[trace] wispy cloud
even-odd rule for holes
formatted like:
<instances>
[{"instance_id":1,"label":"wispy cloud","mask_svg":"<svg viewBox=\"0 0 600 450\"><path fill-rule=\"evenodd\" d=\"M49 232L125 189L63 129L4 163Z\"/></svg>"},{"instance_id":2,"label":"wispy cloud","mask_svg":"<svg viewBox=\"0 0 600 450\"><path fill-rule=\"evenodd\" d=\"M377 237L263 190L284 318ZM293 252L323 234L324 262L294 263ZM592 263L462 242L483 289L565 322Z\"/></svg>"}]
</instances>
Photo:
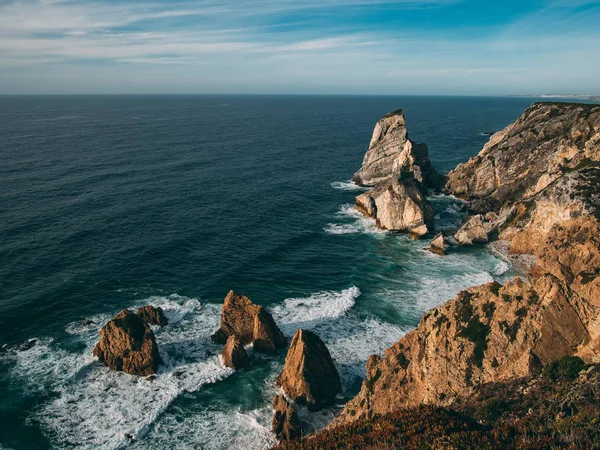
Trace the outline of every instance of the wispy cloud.
<instances>
[{"instance_id":1,"label":"wispy cloud","mask_svg":"<svg viewBox=\"0 0 600 450\"><path fill-rule=\"evenodd\" d=\"M0 92L90 92L94 91L273 92L486 93L584 89L600 91L599 30L600 9L596 2L549 0L539 8L523 9L516 0L484 5L476 0L195 0L169 2L154 0L98 0L89 2L72 0L0 0Z\"/></svg>"}]
</instances>

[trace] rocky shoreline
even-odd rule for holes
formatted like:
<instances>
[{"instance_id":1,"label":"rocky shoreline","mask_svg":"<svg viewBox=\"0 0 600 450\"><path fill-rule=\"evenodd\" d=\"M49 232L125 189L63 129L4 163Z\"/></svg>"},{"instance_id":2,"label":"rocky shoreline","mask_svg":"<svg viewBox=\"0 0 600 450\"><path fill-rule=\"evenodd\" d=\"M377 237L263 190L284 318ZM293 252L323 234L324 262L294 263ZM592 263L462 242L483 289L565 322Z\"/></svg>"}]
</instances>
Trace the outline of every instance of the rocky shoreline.
<instances>
[{"instance_id":1,"label":"rocky shoreline","mask_svg":"<svg viewBox=\"0 0 600 450\"><path fill-rule=\"evenodd\" d=\"M474 245L493 242L496 250L529 270L526 279L517 278L502 285L496 282L470 288L458 294L456 298L428 312L418 326L381 355L372 355L367 364L367 377L359 394L349 402L327 430L306 441L297 448L337 448L334 437L337 429L351 430L379 420L379 426L389 426L392 414L423 406L460 409L482 393L486 386L497 386L496 401L508 401L510 387L528 380L549 381L543 374L547 368L572 358L583 372L572 375L574 380L600 362L600 105L535 103L513 124L493 135L480 153L448 174L442 191L464 200L471 214L453 236L452 245ZM379 121L362 168L353 179L363 185L375 184L374 189L357 198L357 210L377 219L378 225L396 231L406 231L419 238L434 232L433 224L426 224L427 207L414 201L415 193L397 189L408 181L414 190L430 188L418 176L418 155L411 153L415 147L406 136L403 113L398 110ZM598 428L581 430L573 424L570 438L556 433L557 427L568 427L576 408L541 427L539 433L525 438L515 431L512 441L495 444L515 448L531 448L524 444L528 439L536 445L542 444L548 435L553 435L552 447L592 448L600 442ZM597 424L600 419L598 379L592 377L583 384L592 390L592 407L585 401L589 419ZM449 250L450 243L444 235L437 235L431 243L432 250L442 254ZM507 414L514 424L532 413L521 411L524 406L513 399L515 414ZM547 394L550 403L557 401L558 391ZM472 431L479 426L475 421Z\"/></svg>"}]
</instances>

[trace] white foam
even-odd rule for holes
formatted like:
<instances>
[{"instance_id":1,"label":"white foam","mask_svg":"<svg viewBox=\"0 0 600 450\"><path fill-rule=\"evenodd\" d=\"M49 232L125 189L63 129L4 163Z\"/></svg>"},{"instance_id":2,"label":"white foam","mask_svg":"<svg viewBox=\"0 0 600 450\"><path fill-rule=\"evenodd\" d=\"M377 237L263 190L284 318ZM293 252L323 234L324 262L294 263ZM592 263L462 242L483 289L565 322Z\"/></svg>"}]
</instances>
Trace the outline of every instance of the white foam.
<instances>
[{"instance_id":1,"label":"white foam","mask_svg":"<svg viewBox=\"0 0 600 450\"><path fill-rule=\"evenodd\" d=\"M284 332L289 335L293 334L297 328L312 328L322 321L338 318L343 315L353 307L357 298L360 296L360 290L354 286L348 289L340 291L322 291L303 298L293 298L285 299L282 304L277 305L271 309L273 316Z\"/></svg>"},{"instance_id":2,"label":"white foam","mask_svg":"<svg viewBox=\"0 0 600 450\"><path fill-rule=\"evenodd\" d=\"M208 304L204 305L196 300L177 296L164 297L153 297L141 304L152 303L163 308L171 323L167 327L155 329L156 339L165 365L161 367L154 381L113 371L97 362L91 353L97 337L97 328L104 323L98 319L98 325L86 326L71 323L67 328L71 334L78 334L85 343L86 347L83 353L71 353L56 347L50 342L39 343L30 350L15 353L13 374L55 393L57 397L42 406L32 419L39 422L52 442L58 447L98 448L111 449L126 445L129 441L127 434L138 440L145 435L156 420L176 398L185 392L193 392L208 383L214 383L232 374L233 370L222 366L218 359L219 347L211 342L210 333L218 326L220 309L219 305Z\"/></svg>"},{"instance_id":3,"label":"white foam","mask_svg":"<svg viewBox=\"0 0 600 450\"><path fill-rule=\"evenodd\" d=\"M366 216L361 213L351 204L346 204L341 206L336 215L339 221L338 223L329 223L324 227L324 231L330 234L338 235L345 234L360 234L383 235L388 232L377 227L375 219Z\"/></svg>"},{"instance_id":4,"label":"white foam","mask_svg":"<svg viewBox=\"0 0 600 450\"><path fill-rule=\"evenodd\" d=\"M504 260L500 259L499 259L494 272L495 276L499 276L503 275L510 270L511 266L511 264Z\"/></svg>"},{"instance_id":5,"label":"white foam","mask_svg":"<svg viewBox=\"0 0 600 450\"><path fill-rule=\"evenodd\" d=\"M333 182L332 181L331 186L335 189L346 191L363 191L368 189L368 188L361 186L357 185L357 184L350 180L347 181L341 182Z\"/></svg>"}]
</instances>

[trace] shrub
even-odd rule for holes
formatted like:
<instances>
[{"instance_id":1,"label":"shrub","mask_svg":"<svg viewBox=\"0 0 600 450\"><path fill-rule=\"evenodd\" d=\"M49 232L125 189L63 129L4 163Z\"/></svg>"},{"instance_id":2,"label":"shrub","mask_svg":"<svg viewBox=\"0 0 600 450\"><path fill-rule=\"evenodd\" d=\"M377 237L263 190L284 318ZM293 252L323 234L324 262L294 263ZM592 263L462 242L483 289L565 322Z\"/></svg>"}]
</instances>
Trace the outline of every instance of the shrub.
<instances>
[{"instance_id":1,"label":"shrub","mask_svg":"<svg viewBox=\"0 0 600 450\"><path fill-rule=\"evenodd\" d=\"M586 364L579 357L573 356L568 356L548 364L543 369L542 374L554 381L567 381L574 380L578 375L580 371L586 368Z\"/></svg>"}]
</instances>

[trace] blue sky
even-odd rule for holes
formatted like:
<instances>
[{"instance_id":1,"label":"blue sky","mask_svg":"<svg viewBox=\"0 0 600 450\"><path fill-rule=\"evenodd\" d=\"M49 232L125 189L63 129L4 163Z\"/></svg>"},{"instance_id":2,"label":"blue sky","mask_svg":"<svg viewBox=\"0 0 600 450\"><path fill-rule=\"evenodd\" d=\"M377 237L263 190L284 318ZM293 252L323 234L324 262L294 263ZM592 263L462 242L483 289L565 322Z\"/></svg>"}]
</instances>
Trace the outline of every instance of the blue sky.
<instances>
[{"instance_id":1,"label":"blue sky","mask_svg":"<svg viewBox=\"0 0 600 450\"><path fill-rule=\"evenodd\" d=\"M490 95L553 93L600 94L600 1L578 0L239 0L177 0L169 2L154 0L0 0L0 93L222 93L425 94Z\"/></svg>"}]
</instances>

